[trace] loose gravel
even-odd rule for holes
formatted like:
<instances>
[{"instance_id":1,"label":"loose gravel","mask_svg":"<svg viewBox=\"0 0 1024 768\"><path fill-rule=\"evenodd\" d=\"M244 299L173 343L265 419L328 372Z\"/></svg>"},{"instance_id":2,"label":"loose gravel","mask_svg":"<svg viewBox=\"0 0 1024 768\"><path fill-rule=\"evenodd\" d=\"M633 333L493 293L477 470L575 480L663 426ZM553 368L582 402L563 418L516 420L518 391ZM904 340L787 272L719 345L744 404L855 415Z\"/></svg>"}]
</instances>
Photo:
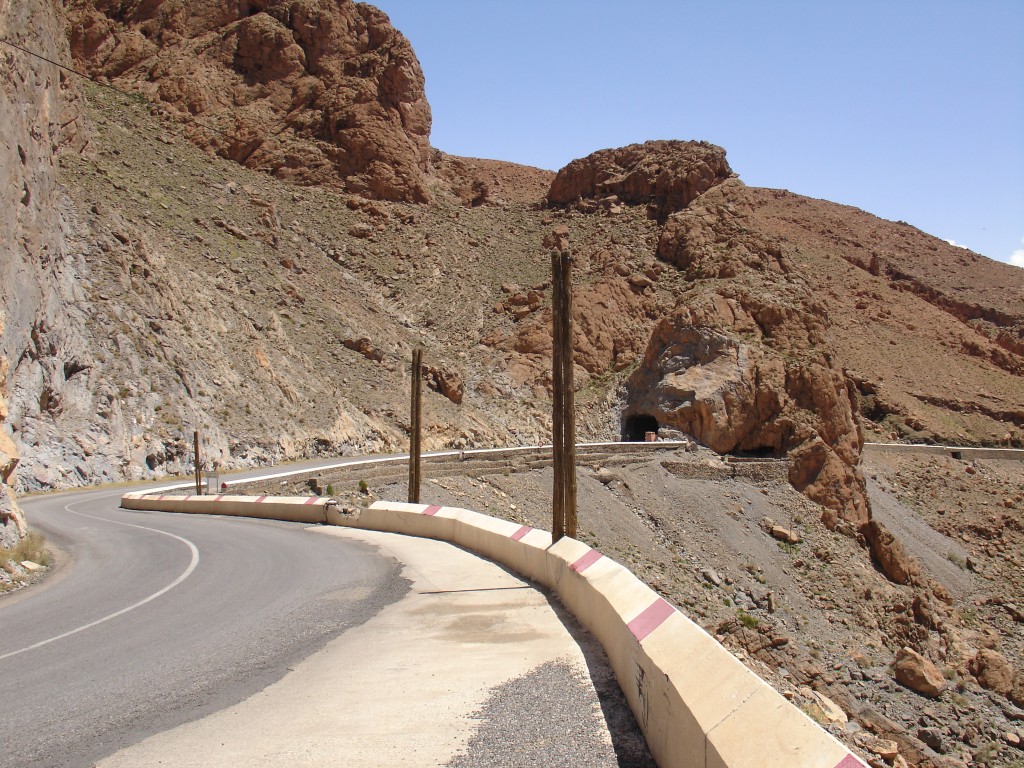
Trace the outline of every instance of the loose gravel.
<instances>
[{"instance_id":1,"label":"loose gravel","mask_svg":"<svg viewBox=\"0 0 1024 768\"><path fill-rule=\"evenodd\" d=\"M447 764L451 768L535 768L540 765L575 766L582 768L656 768L643 737L607 665L607 659L596 659L593 639L583 649L591 668L589 673L566 661L548 662L530 673L497 687L486 703L474 716L481 722L465 751ZM551 708L551 701L563 701L563 707ZM578 713L589 711L591 715L580 721Z\"/></svg>"}]
</instances>

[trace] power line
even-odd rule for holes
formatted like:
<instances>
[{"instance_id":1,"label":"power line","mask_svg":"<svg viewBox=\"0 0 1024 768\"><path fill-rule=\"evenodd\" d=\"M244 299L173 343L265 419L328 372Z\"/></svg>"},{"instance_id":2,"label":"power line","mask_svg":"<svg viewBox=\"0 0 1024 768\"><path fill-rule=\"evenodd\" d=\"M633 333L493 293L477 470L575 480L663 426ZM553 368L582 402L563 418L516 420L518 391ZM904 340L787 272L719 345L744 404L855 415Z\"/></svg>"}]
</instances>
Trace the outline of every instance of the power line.
<instances>
[{"instance_id":1,"label":"power line","mask_svg":"<svg viewBox=\"0 0 1024 768\"><path fill-rule=\"evenodd\" d=\"M134 98L141 94L129 92L102 81L90 75L56 61L4 38L0 38L0 42L31 56L55 66L78 77L88 80L100 86L111 90L128 98ZM192 122L200 127L220 134L234 141L234 136L224 130L207 124L193 117Z\"/></svg>"}]
</instances>

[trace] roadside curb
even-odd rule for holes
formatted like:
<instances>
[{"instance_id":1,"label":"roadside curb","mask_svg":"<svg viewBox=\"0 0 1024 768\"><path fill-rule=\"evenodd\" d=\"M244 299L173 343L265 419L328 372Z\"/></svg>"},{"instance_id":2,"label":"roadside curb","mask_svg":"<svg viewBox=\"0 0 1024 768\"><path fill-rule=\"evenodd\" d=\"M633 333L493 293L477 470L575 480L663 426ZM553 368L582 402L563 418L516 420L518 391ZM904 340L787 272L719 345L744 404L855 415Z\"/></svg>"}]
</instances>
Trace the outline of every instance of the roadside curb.
<instances>
[{"instance_id":1,"label":"roadside curb","mask_svg":"<svg viewBox=\"0 0 1024 768\"><path fill-rule=\"evenodd\" d=\"M128 509L244 516L326 524L406 534L450 542L499 563L552 590L579 621L603 645L619 683L656 760L661 768L864 768L864 764L844 746L740 662L719 643L620 564L580 541L566 537L553 544L549 532L455 507L378 501L369 508L346 512L332 499L311 497L177 496L136 492L123 495L122 506Z\"/></svg>"}]
</instances>

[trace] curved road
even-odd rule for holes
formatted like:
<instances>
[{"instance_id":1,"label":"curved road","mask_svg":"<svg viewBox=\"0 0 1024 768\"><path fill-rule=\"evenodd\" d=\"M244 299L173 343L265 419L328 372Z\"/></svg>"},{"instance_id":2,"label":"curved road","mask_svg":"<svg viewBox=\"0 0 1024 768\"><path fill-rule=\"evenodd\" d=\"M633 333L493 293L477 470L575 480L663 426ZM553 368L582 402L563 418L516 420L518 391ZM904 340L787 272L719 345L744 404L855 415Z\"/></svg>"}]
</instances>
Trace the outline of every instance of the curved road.
<instances>
[{"instance_id":1,"label":"curved road","mask_svg":"<svg viewBox=\"0 0 1024 768\"><path fill-rule=\"evenodd\" d=\"M308 656L347 629L360 624L408 591L397 564L369 546L316 534L303 525L260 520L131 512L119 509L120 490L28 498L22 503L32 522L72 558L42 584L0 599L0 701L5 702L0 723L0 766L88 766L100 758L147 737L242 701L283 676L291 664Z\"/></svg>"}]
</instances>

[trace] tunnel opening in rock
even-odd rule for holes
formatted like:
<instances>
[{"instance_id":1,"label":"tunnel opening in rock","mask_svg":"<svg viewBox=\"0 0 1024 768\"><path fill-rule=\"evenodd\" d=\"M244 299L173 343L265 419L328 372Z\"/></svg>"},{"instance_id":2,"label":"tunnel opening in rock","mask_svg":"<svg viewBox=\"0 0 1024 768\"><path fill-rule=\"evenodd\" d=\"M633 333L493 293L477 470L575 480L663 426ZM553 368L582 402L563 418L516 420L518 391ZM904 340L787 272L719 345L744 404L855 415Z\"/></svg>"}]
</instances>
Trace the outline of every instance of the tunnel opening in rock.
<instances>
[{"instance_id":1,"label":"tunnel opening in rock","mask_svg":"<svg viewBox=\"0 0 1024 768\"><path fill-rule=\"evenodd\" d=\"M735 450L731 454L739 458L774 458L778 457L778 452L773 446L764 446L740 450Z\"/></svg>"},{"instance_id":2,"label":"tunnel opening in rock","mask_svg":"<svg viewBox=\"0 0 1024 768\"><path fill-rule=\"evenodd\" d=\"M622 441L627 442L644 442L647 431L657 433L659 426L657 419L653 416L646 414L632 414L624 417L622 427Z\"/></svg>"}]
</instances>

